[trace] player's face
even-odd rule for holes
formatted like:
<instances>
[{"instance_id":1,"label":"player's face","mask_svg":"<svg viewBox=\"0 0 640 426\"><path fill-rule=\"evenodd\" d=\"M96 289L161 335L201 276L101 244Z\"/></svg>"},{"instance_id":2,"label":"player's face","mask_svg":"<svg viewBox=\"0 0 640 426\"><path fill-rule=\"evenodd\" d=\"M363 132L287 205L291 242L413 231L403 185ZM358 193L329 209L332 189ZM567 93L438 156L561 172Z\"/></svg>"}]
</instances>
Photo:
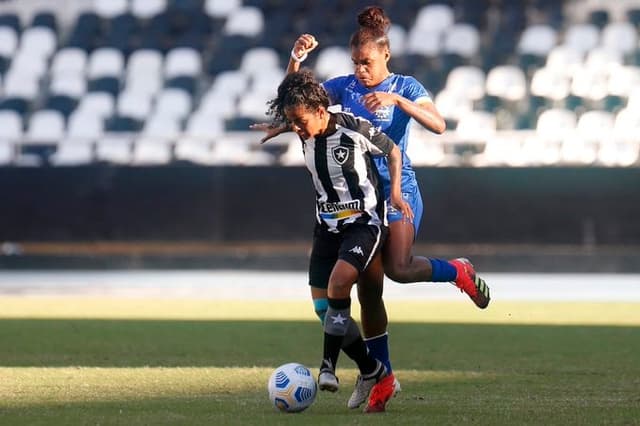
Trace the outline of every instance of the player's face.
<instances>
[{"instance_id":1,"label":"player's face","mask_svg":"<svg viewBox=\"0 0 640 426\"><path fill-rule=\"evenodd\" d=\"M361 46L352 48L352 60L354 64L354 74L361 84L366 87L372 87L381 83L387 76L389 72L387 65L390 55L388 49L381 49L374 43L368 43Z\"/></svg>"},{"instance_id":2,"label":"player's face","mask_svg":"<svg viewBox=\"0 0 640 426\"><path fill-rule=\"evenodd\" d=\"M292 125L292 130L305 140L311 137L315 137L323 133L327 127L327 119L326 121L327 111L323 108L319 108L315 110L307 108L301 105L297 105L292 107L288 107L284 109L285 115L287 119Z\"/></svg>"}]
</instances>

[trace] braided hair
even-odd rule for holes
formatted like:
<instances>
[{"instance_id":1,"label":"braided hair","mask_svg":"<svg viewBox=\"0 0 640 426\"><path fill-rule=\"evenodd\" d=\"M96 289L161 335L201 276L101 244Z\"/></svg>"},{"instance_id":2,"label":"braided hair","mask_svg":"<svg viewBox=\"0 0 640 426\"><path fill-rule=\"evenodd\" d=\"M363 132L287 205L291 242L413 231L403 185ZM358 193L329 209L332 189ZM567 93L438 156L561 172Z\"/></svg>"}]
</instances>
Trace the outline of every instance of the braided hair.
<instances>
[{"instance_id":1,"label":"braided hair","mask_svg":"<svg viewBox=\"0 0 640 426\"><path fill-rule=\"evenodd\" d=\"M329 98L326 91L315 78L312 72L308 69L302 69L296 72L288 74L279 86L277 92L277 97L268 102L268 109L267 114L272 117L273 125L288 124L284 111L287 108L303 106L306 110L315 110L320 107L328 108L330 104Z\"/></svg>"},{"instance_id":2,"label":"braided hair","mask_svg":"<svg viewBox=\"0 0 640 426\"><path fill-rule=\"evenodd\" d=\"M375 6L368 6L358 14L357 21L360 28L352 34L350 41L350 48L358 48L369 43L375 43L381 49L389 49L390 43L387 34L391 24L390 20L381 7Z\"/></svg>"}]
</instances>

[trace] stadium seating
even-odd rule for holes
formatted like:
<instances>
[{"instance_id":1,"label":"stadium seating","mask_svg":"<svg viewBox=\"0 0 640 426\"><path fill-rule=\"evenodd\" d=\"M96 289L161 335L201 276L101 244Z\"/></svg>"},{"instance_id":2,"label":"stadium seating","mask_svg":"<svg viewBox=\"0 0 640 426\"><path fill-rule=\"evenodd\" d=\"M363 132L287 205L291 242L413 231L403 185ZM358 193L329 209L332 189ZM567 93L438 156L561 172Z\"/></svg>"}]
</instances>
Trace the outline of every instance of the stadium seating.
<instances>
[{"instance_id":1,"label":"stadium seating","mask_svg":"<svg viewBox=\"0 0 640 426\"><path fill-rule=\"evenodd\" d=\"M273 164L299 164L295 143L282 142L280 151L256 153L261 134L246 131L249 123L266 120L267 103L284 74L291 44L301 32L313 32L322 43L305 63L322 79L353 72L348 39L355 27L355 14L370 2L333 0L323 5L307 1L285 6L280 0L68 0L68 11L56 6L27 9L14 0L0 10L0 164L85 164L97 161L139 165L185 161L203 164ZM640 0L610 2L598 0L505 2L451 0L430 2L390 0L384 3L394 23L390 29L392 71L414 75L426 86L448 125L447 136L440 139L459 147L473 138L480 139L487 152L476 152L474 164L543 165L566 162L574 164L635 165L637 139L620 137L623 132L632 133L640 83L640 52L638 30L640 23ZM426 165L455 164L450 155L459 148L445 149L430 136L421 134L412 150L414 157L428 156L439 161L416 159L413 163ZM574 131L551 139L544 129L547 121L561 110L575 115ZM39 162L21 161L21 155L33 155L33 145L54 146ZM587 133L607 139L587 154L583 148ZM218 143L236 132L245 144ZM319 14L327 14L331 6L337 11L333 17L318 19ZM604 137L603 127L616 134L615 141ZM506 136L517 141L501 148ZM619 160L624 151L632 162ZM549 154L557 148L562 155ZM473 123L479 117L491 119Z\"/></svg>"}]
</instances>

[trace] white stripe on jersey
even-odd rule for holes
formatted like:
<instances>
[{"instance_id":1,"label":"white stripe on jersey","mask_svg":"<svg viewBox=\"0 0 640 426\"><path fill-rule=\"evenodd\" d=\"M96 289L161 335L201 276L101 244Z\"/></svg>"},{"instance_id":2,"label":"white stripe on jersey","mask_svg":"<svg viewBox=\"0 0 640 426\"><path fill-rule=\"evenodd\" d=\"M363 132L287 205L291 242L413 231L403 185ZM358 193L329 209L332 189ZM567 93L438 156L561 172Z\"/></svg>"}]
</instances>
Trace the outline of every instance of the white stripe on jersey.
<instances>
[{"instance_id":1,"label":"white stripe on jersey","mask_svg":"<svg viewBox=\"0 0 640 426\"><path fill-rule=\"evenodd\" d=\"M337 113L336 132L326 137L311 138L303 142L303 148L306 166L310 172L317 195L316 211L317 221L325 223L331 232L338 232L340 224L358 222L374 225L387 224L384 196L378 193L377 169L371 160L371 155L385 155L394 143L389 139L388 144L372 142L371 138L380 134L367 121L356 118L349 114ZM368 132L370 137L365 136Z\"/></svg>"}]
</instances>

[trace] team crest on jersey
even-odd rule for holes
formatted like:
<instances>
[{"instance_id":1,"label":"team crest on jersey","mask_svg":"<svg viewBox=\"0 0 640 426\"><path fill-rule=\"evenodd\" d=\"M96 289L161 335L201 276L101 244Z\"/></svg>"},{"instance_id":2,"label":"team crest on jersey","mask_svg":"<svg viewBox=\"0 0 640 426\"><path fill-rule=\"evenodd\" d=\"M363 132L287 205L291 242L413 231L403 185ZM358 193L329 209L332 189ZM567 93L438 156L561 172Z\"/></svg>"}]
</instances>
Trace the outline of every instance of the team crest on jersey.
<instances>
[{"instance_id":1,"label":"team crest on jersey","mask_svg":"<svg viewBox=\"0 0 640 426\"><path fill-rule=\"evenodd\" d=\"M332 154L334 161L340 165L343 165L347 160L349 156L349 150L345 147L341 146L337 146L332 148Z\"/></svg>"}]
</instances>

